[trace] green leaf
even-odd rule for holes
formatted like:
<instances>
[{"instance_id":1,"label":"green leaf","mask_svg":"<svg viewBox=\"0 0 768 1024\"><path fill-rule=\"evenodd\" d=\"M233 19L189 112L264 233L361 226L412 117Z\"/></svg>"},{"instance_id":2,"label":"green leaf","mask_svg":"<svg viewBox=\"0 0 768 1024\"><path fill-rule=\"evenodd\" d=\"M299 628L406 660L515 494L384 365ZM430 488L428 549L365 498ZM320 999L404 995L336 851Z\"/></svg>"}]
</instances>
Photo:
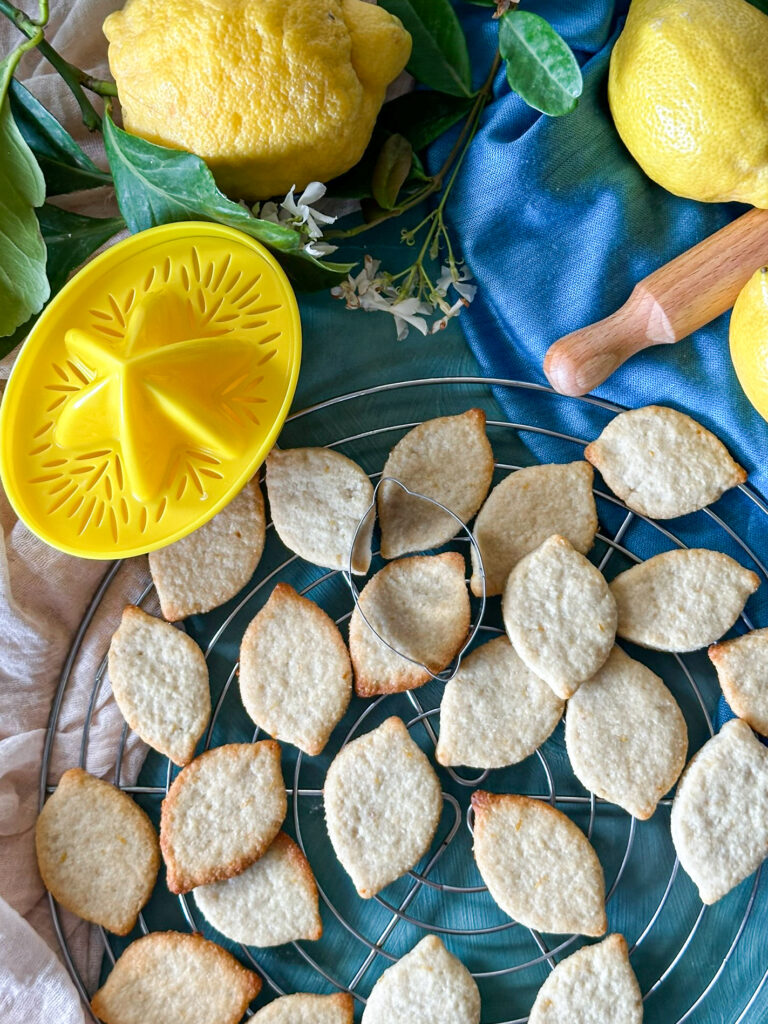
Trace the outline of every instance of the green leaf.
<instances>
[{"instance_id":1,"label":"green leaf","mask_svg":"<svg viewBox=\"0 0 768 1024\"><path fill-rule=\"evenodd\" d=\"M108 172L100 170L83 151L69 134L36 98L18 81L13 80L10 87L9 96L12 114L22 136L36 157L45 177L48 195L59 195L111 184L112 180Z\"/></svg>"},{"instance_id":2,"label":"green leaf","mask_svg":"<svg viewBox=\"0 0 768 1024\"><path fill-rule=\"evenodd\" d=\"M507 66L507 79L511 88L521 96L530 106L552 116L560 116L570 112L576 107L583 86L581 72L573 53L565 42L544 19L533 13L515 10L504 15L500 22L499 48Z\"/></svg>"},{"instance_id":3,"label":"green leaf","mask_svg":"<svg viewBox=\"0 0 768 1024\"><path fill-rule=\"evenodd\" d=\"M103 126L105 146L114 181L119 207L131 232L135 233L156 225L193 219L213 221L238 229L279 252L294 252L301 247L301 235L291 228L254 217L248 209L230 200L219 191L210 170L200 158L190 153L158 146L117 128L109 116L105 116Z\"/></svg>"},{"instance_id":4,"label":"green leaf","mask_svg":"<svg viewBox=\"0 0 768 1024\"><path fill-rule=\"evenodd\" d=\"M277 253L277 258L288 276L296 288L301 291L317 291L330 288L344 280L356 264L352 263L332 263L319 260L302 251L295 253Z\"/></svg>"},{"instance_id":5,"label":"green leaf","mask_svg":"<svg viewBox=\"0 0 768 1024\"><path fill-rule=\"evenodd\" d=\"M380 5L399 18L413 38L412 54L407 69L417 80L434 89L454 95L471 96L471 69L466 39L450 0L380 0Z\"/></svg>"},{"instance_id":6,"label":"green leaf","mask_svg":"<svg viewBox=\"0 0 768 1024\"><path fill-rule=\"evenodd\" d=\"M94 219L65 211L45 203L36 213L47 248L46 270L51 290L51 297L61 289L72 271L76 269L100 246L126 225L122 218ZM40 314L34 314L6 338L0 339L0 358L13 349L31 330Z\"/></svg>"},{"instance_id":7,"label":"green leaf","mask_svg":"<svg viewBox=\"0 0 768 1024\"><path fill-rule=\"evenodd\" d=\"M390 210L395 207L399 193L409 174L413 161L413 152L410 142L400 134L392 134L385 142L379 154L373 173L371 185L373 197L382 209Z\"/></svg>"},{"instance_id":8,"label":"green leaf","mask_svg":"<svg viewBox=\"0 0 768 1024\"><path fill-rule=\"evenodd\" d=\"M89 256L125 226L123 218L92 218L67 211L46 203L39 209L37 216L47 249L47 273L52 295L59 291L72 271L81 266Z\"/></svg>"},{"instance_id":9,"label":"green leaf","mask_svg":"<svg viewBox=\"0 0 768 1024\"><path fill-rule=\"evenodd\" d=\"M361 199L371 196L371 180L378 155L387 137L388 133L376 123L375 127L370 141L361 159L348 171L327 183L327 198L342 198Z\"/></svg>"},{"instance_id":10,"label":"green leaf","mask_svg":"<svg viewBox=\"0 0 768 1024\"><path fill-rule=\"evenodd\" d=\"M469 97L452 96L429 90L419 90L396 98L383 106L379 118L379 124L391 132L398 132L407 138L415 151L420 151L469 113L474 101Z\"/></svg>"},{"instance_id":11,"label":"green leaf","mask_svg":"<svg viewBox=\"0 0 768 1024\"><path fill-rule=\"evenodd\" d=\"M0 63L0 337L10 336L17 327L42 308L50 292L45 270L46 251L34 211L45 200L45 182L40 168L14 122L6 94L15 63L12 54Z\"/></svg>"}]
</instances>

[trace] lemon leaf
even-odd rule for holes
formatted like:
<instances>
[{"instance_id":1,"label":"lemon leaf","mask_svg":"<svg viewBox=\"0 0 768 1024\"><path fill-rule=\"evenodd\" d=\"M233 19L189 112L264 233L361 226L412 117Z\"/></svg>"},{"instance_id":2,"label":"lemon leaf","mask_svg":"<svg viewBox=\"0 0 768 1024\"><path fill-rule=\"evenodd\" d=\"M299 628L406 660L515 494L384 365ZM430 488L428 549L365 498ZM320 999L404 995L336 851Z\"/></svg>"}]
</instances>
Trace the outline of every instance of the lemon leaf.
<instances>
[{"instance_id":1,"label":"lemon leaf","mask_svg":"<svg viewBox=\"0 0 768 1024\"><path fill-rule=\"evenodd\" d=\"M399 133L407 138L415 151L420 151L468 114L474 102L470 97L449 95L431 90L418 90L393 99L383 106L379 117L378 124L390 131Z\"/></svg>"},{"instance_id":2,"label":"lemon leaf","mask_svg":"<svg viewBox=\"0 0 768 1024\"><path fill-rule=\"evenodd\" d=\"M48 195L59 195L111 184L112 179L109 173L98 168L83 151L71 136L36 98L22 85L14 79L11 83L9 93L12 114L22 136L36 157L44 176Z\"/></svg>"},{"instance_id":3,"label":"lemon leaf","mask_svg":"<svg viewBox=\"0 0 768 1024\"><path fill-rule=\"evenodd\" d=\"M7 91L15 64L11 55L0 63L0 209L0 337L6 338L32 315L40 310L48 297L50 290L45 271L46 250L34 211L45 200L45 182L37 162L20 133L11 114Z\"/></svg>"},{"instance_id":4,"label":"lemon leaf","mask_svg":"<svg viewBox=\"0 0 768 1024\"><path fill-rule=\"evenodd\" d=\"M296 288L301 291L316 291L328 289L346 279L351 270L355 267L356 263L333 263L319 260L303 251L295 253L281 253L276 255L278 259L289 278Z\"/></svg>"},{"instance_id":5,"label":"lemon leaf","mask_svg":"<svg viewBox=\"0 0 768 1024\"><path fill-rule=\"evenodd\" d=\"M576 107L583 85L581 71L575 57L567 44L543 18L530 12L515 10L505 14L500 21L499 50L506 63L507 79L511 88L530 106L551 116L560 116L570 112Z\"/></svg>"},{"instance_id":6,"label":"lemon leaf","mask_svg":"<svg viewBox=\"0 0 768 1024\"><path fill-rule=\"evenodd\" d=\"M122 218L103 219L86 217L67 211L46 203L36 211L42 234L47 249L46 270L52 297L62 288L72 271L80 267L91 254L116 233L126 226ZM0 340L0 357L6 354L27 335L38 318L37 312L23 323L8 337Z\"/></svg>"},{"instance_id":7,"label":"lemon leaf","mask_svg":"<svg viewBox=\"0 0 768 1024\"><path fill-rule=\"evenodd\" d=\"M279 252L294 252L300 248L301 235L293 229L254 217L248 209L230 200L217 188L212 173L202 159L193 154L156 145L118 128L109 116L105 116L103 126L105 147L115 186L118 204L129 230L135 233L156 225L193 219L217 222L238 229Z\"/></svg>"},{"instance_id":8,"label":"lemon leaf","mask_svg":"<svg viewBox=\"0 0 768 1024\"><path fill-rule=\"evenodd\" d=\"M72 271L81 266L89 256L125 226L123 218L94 218L67 211L47 203L38 210L37 216L47 251L47 272L52 295L59 291Z\"/></svg>"},{"instance_id":9,"label":"lemon leaf","mask_svg":"<svg viewBox=\"0 0 768 1024\"><path fill-rule=\"evenodd\" d=\"M380 5L399 18L412 37L413 47L407 70L419 81L439 91L458 96L471 96L471 69L466 39L456 14L449 0L380 0Z\"/></svg>"},{"instance_id":10,"label":"lemon leaf","mask_svg":"<svg viewBox=\"0 0 768 1024\"><path fill-rule=\"evenodd\" d=\"M393 134L387 138L379 153L372 176L371 187L373 197L382 209L390 210L395 207L399 193L409 174L413 163L413 152L411 144L403 135Z\"/></svg>"}]
</instances>

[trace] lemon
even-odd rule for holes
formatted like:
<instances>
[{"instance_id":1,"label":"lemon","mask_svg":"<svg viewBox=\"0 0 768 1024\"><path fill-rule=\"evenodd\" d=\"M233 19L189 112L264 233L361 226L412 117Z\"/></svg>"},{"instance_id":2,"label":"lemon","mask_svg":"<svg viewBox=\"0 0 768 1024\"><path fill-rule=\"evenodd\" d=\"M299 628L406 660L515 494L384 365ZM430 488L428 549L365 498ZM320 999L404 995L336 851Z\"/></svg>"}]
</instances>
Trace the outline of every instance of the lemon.
<instances>
[{"instance_id":1,"label":"lemon","mask_svg":"<svg viewBox=\"0 0 768 1024\"><path fill-rule=\"evenodd\" d=\"M741 291L732 312L730 324L730 349L732 361L740 383L749 400L764 419L768 420L768 266L764 266L755 273Z\"/></svg>"},{"instance_id":2,"label":"lemon","mask_svg":"<svg viewBox=\"0 0 768 1024\"><path fill-rule=\"evenodd\" d=\"M633 0L623 31L613 50L609 76L609 101L615 124L626 146L649 177L674 194L706 202L737 201L768 209L768 17L744 0Z\"/></svg>"},{"instance_id":3,"label":"lemon","mask_svg":"<svg viewBox=\"0 0 768 1024\"><path fill-rule=\"evenodd\" d=\"M109 61L118 89L126 129L154 143L195 152L208 163L221 187L231 195L255 200L283 194L295 185L300 189L313 180L326 181L351 168L363 154L388 85L410 59L411 38L398 19L376 5L353 0L128 0L123 9L108 16L103 27L109 42Z\"/></svg>"}]
</instances>

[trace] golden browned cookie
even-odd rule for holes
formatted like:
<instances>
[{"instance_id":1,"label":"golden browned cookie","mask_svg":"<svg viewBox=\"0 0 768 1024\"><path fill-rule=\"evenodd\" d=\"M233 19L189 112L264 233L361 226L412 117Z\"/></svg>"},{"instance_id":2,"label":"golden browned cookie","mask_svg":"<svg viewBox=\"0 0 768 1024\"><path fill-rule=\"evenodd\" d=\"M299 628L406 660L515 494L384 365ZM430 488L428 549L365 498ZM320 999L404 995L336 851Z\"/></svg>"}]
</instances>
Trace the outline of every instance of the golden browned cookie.
<instances>
[{"instance_id":1,"label":"golden browned cookie","mask_svg":"<svg viewBox=\"0 0 768 1024\"><path fill-rule=\"evenodd\" d=\"M574 773L586 788L597 795L620 806L639 819L651 818L659 801L677 780L685 764L688 743L685 719L674 698L660 678L644 665L625 654L619 647L615 647L606 662L594 676L585 682L568 702L565 733L567 749Z\"/></svg>"},{"instance_id":2,"label":"golden browned cookie","mask_svg":"<svg viewBox=\"0 0 768 1024\"><path fill-rule=\"evenodd\" d=\"M382 473L382 482L378 492L378 509L381 532L381 555L387 559L440 547L456 535L461 526L454 518L430 503L407 494L401 487L385 478L393 478L418 494L431 498L448 508L465 524L476 513L486 496L492 480L494 465L493 453L485 431L486 415L481 409L471 409L460 415L440 417L426 421L409 431L391 450Z\"/></svg>"},{"instance_id":3,"label":"golden browned cookie","mask_svg":"<svg viewBox=\"0 0 768 1024\"><path fill-rule=\"evenodd\" d=\"M374 730L352 741L339 752L329 767L324 788L324 802L327 828L336 855L363 898L369 898L413 867L428 850L438 825L442 808L442 795L439 780L427 757L410 736L402 719L391 717Z\"/></svg>"},{"instance_id":4,"label":"golden browned cookie","mask_svg":"<svg viewBox=\"0 0 768 1024\"><path fill-rule=\"evenodd\" d=\"M35 836L38 865L44 884L58 902L77 915L121 936L130 932L153 889L160 864L160 854L157 836L148 816L129 796L110 784L77 767L63 773L55 791L45 804L38 818Z\"/></svg>"},{"instance_id":5,"label":"golden browned cookie","mask_svg":"<svg viewBox=\"0 0 768 1024\"><path fill-rule=\"evenodd\" d=\"M340 992L330 995L318 995L306 993L298 993L280 997L258 1011L252 1020L257 1024L353 1024L354 1016L354 999L348 992Z\"/></svg>"},{"instance_id":6,"label":"golden browned cookie","mask_svg":"<svg viewBox=\"0 0 768 1024\"><path fill-rule=\"evenodd\" d=\"M748 474L731 457L719 439L688 415L667 407L652 405L620 413L605 428L598 438L585 448L585 457L599 470L609 487L631 509L650 518L668 519L701 509L717 499L728 489L744 482Z\"/></svg>"},{"instance_id":7,"label":"golden browned cookie","mask_svg":"<svg viewBox=\"0 0 768 1024\"><path fill-rule=\"evenodd\" d=\"M617 619L616 602L602 573L562 536L554 535L518 562L509 575L503 596L503 615L506 631L515 649L528 668L546 681L561 699L572 697L584 680L593 675L606 660L614 644Z\"/></svg>"},{"instance_id":8,"label":"golden browned cookie","mask_svg":"<svg viewBox=\"0 0 768 1024\"><path fill-rule=\"evenodd\" d=\"M581 831L568 817L545 802L518 795L494 794L477 790L471 798L475 814L474 850L477 866L491 896L505 913L527 927L547 932L600 936L606 932L605 887L603 871L594 849Z\"/></svg>"},{"instance_id":9,"label":"golden browned cookie","mask_svg":"<svg viewBox=\"0 0 768 1024\"><path fill-rule=\"evenodd\" d=\"M598 524L594 496L592 490L593 470L588 462L580 461L567 464L550 464L527 467L512 472L493 489L477 516L474 526L474 536L480 550L486 577L486 596L502 594L508 575L520 559L534 550L554 533L565 537L577 551L585 555L592 547ZM483 593L479 562L473 547L471 554L473 573L471 581L472 592L479 597Z\"/></svg>"},{"instance_id":10,"label":"golden browned cookie","mask_svg":"<svg viewBox=\"0 0 768 1024\"><path fill-rule=\"evenodd\" d=\"M258 975L242 966L230 953L198 934L187 934L172 931L151 933L131 943L117 961L103 986L94 995L91 1004L94 1013L107 1024L208 1024L238 1024L248 1005L260 992L262 982Z\"/></svg>"},{"instance_id":11,"label":"golden browned cookie","mask_svg":"<svg viewBox=\"0 0 768 1024\"><path fill-rule=\"evenodd\" d=\"M396 963L385 970L374 986L363 1013L362 1024L415 1024L421 1022L432 1024L480 1024L481 1002L477 985L469 971L457 957L448 952L441 940L436 935L428 935Z\"/></svg>"},{"instance_id":12,"label":"golden browned cookie","mask_svg":"<svg viewBox=\"0 0 768 1024\"><path fill-rule=\"evenodd\" d=\"M293 744L310 755L317 755L323 750L333 729L347 709L352 691L352 668L346 646L333 620L314 602L300 595L288 584L278 583L266 604L249 624L241 642L239 680L242 703L254 723L276 739Z\"/></svg>"},{"instance_id":13,"label":"golden browned cookie","mask_svg":"<svg viewBox=\"0 0 768 1024\"><path fill-rule=\"evenodd\" d=\"M301 939L316 940L322 935L322 924L319 913L317 884L307 859L293 840L281 831L262 856L243 872L226 880L198 887L194 891L195 901L205 917L221 934L234 941L258 947L274 946Z\"/></svg>"},{"instance_id":14,"label":"golden browned cookie","mask_svg":"<svg viewBox=\"0 0 768 1024\"><path fill-rule=\"evenodd\" d=\"M435 759L442 765L461 765L486 769L502 767L520 762L534 752L550 735L561 718L565 705L548 684L530 671L517 654L506 636L499 636L477 648L464 659L455 677L446 684L440 708L440 730Z\"/></svg>"},{"instance_id":15,"label":"golden browned cookie","mask_svg":"<svg viewBox=\"0 0 768 1024\"><path fill-rule=\"evenodd\" d=\"M763 736L768 736L768 629L758 629L741 636L711 646L707 652L716 669L720 686L733 712Z\"/></svg>"},{"instance_id":16,"label":"golden browned cookie","mask_svg":"<svg viewBox=\"0 0 768 1024\"><path fill-rule=\"evenodd\" d=\"M137 607L129 606L123 612L120 626L112 638L109 651L109 676L116 702L128 724L147 743L180 766L192 760L196 746L206 727L211 712L208 670L204 655L192 638L163 620L147 614Z\"/></svg>"},{"instance_id":17,"label":"golden browned cookie","mask_svg":"<svg viewBox=\"0 0 768 1024\"><path fill-rule=\"evenodd\" d=\"M182 539L149 554L149 565L164 617L171 622L218 607L234 597L250 580L258 564L264 547L266 526L263 497L258 481L254 477L230 503L205 524Z\"/></svg>"},{"instance_id":18,"label":"golden browned cookie","mask_svg":"<svg viewBox=\"0 0 768 1024\"><path fill-rule=\"evenodd\" d=\"M167 870L167 884L172 893L184 893L197 886L229 878L240 873L265 853L278 833L286 813L287 801L281 769L279 744L272 740L255 743L227 744L203 753L182 770L172 784L162 805L160 843Z\"/></svg>"},{"instance_id":19,"label":"golden browned cookie","mask_svg":"<svg viewBox=\"0 0 768 1024\"><path fill-rule=\"evenodd\" d=\"M678 786L671 813L671 830L674 846L682 866L697 886L703 904L713 904L755 871L768 854L768 749L756 737L746 722L737 719L725 723L718 734L706 742L689 763Z\"/></svg>"},{"instance_id":20,"label":"golden browned cookie","mask_svg":"<svg viewBox=\"0 0 768 1024\"><path fill-rule=\"evenodd\" d=\"M355 675L355 689L359 697L398 692L419 687L432 678L422 665L437 674L449 664L466 639L470 623L470 602L465 580L465 564L461 554L450 552L432 556L414 556L391 562L370 579L363 589L350 621L349 634L350 653ZM378 638L370 626L396 650L391 650Z\"/></svg>"},{"instance_id":21,"label":"golden browned cookie","mask_svg":"<svg viewBox=\"0 0 768 1024\"><path fill-rule=\"evenodd\" d=\"M282 450L276 448L269 455L266 465L267 488L273 524L282 542L302 558L317 565L333 569L347 569L350 563L353 572L363 574L367 572L371 556L371 540L374 517L372 513L358 531L358 526L373 502L373 486L362 468L340 452L320 447Z\"/></svg>"},{"instance_id":22,"label":"golden browned cookie","mask_svg":"<svg viewBox=\"0 0 768 1024\"><path fill-rule=\"evenodd\" d=\"M584 947L558 963L540 989L529 1017L529 1024L643 1024L643 1002L637 979L630 965L626 940L620 934L612 934L598 944Z\"/></svg>"},{"instance_id":23,"label":"golden browned cookie","mask_svg":"<svg viewBox=\"0 0 768 1024\"><path fill-rule=\"evenodd\" d=\"M719 639L736 621L750 595L759 587L759 577L725 554L711 549L674 549L655 556L618 575L610 584L618 609L617 635L639 645L661 651L688 652L704 647Z\"/></svg>"}]
</instances>

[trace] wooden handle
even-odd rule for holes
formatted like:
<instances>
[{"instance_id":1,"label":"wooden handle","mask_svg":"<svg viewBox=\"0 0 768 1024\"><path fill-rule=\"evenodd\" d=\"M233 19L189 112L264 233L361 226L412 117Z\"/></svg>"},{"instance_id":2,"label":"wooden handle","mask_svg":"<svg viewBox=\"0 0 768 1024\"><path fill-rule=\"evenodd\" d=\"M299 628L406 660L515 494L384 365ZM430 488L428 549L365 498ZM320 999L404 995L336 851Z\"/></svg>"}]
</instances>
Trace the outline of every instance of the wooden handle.
<instances>
[{"instance_id":1,"label":"wooden handle","mask_svg":"<svg viewBox=\"0 0 768 1024\"><path fill-rule=\"evenodd\" d=\"M755 271L768 260L768 211L755 208L651 274L636 285L628 300L617 312L603 320L565 336L550 347L544 360L544 371L552 386L562 394L577 396L593 390L631 356L649 346L677 342L732 307L741 289Z\"/></svg>"}]
</instances>

